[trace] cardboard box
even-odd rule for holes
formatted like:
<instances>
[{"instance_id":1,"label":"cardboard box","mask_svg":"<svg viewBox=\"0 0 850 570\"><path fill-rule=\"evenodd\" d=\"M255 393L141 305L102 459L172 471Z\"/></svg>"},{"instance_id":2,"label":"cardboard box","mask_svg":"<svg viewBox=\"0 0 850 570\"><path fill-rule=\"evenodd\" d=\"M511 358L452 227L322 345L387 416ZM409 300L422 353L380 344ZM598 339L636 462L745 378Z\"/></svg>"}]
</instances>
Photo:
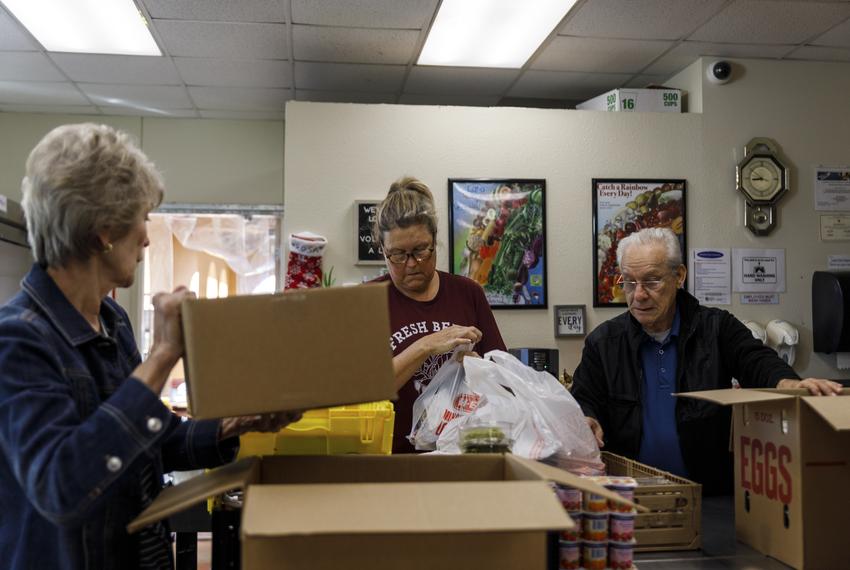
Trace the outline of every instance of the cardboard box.
<instances>
[{"instance_id":1,"label":"cardboard box","mask_svg":"<svg viewBox=\"0 0 850 570\"><path fill-rule=\"evenodd\" d=\"M833 569L847 567L848 517L850 506L847 490L850 479L850 390L846 389L837 397L808 397L806 390L753 390L741 389L684 393L677 395L733 406L733 431L736 490L735 496L736 532L739 539L761 552L797 568Z\"/></svg>"},{"instance_id":2,"label":"cardboard box","mask_svg":"<svg viewBox=\"0 0 850 570\"><path fill-rule=\"evenodd\" d=\"M640 111L655 112L668 112L681 113L681 91L677 89L623 89L613 90L576 105L576 109L585 110L632 112Z\"/></svg>"},{"instance_id":3,"label":"cardboard box","mask_svg":"<svg viewBox=\"0 0 850 570\"><path fill-rule=\"evenodd\" d=\"M547 533L575 527L547 480L593 491L622 503L632 505L610 490L556 468L511 455L439 455L353 456L272 456L242 460L165 490L128 528L130 532L185 509L207 497L235 488L246 488L241 527L242 569L247 570L262 568L313 570L363 569L376 570L455 568L543 569L547 567Z\"/></svg>"},{"instance_id":4,"label":"cardboard box","mask_svg":"<svg viewBox=\"0 0 850 570\"><path fill-rule=\"evenodd\" d=\"M185 367L189 405L193 417L201 419L328 407L395 398L386 284L361 287L297 290L281 294L193 300L183 303L182 316L186 342Z\"/></svg>"},{"instance_id":5,"label":"cardboard box","mask_svg":"<svg viewBox=\"0 0 850 570\"><path fill-rule=\"evenodd\" d=\"M602 456L608 475L633 477L638 480L638 486L635 490L634 502L650 510L639 514L635 518L635 552L693 550L701 548L701 520L702 486L689 480L619 455L603 451ZM640 480L661 478L663 482L648 484Z\"/></svg>"}]
</instances>

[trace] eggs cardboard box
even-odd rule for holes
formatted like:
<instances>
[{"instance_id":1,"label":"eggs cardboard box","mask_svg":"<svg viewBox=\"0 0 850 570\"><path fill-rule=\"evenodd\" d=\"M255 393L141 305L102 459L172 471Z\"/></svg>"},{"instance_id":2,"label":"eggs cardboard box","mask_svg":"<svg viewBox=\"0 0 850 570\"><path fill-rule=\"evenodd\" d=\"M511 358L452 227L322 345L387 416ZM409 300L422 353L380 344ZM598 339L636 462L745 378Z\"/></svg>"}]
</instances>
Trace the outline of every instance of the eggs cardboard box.
<instances>
[{"instance_id":1,"label":"eggs cardboard box","mask_svg":"<svg viewBox=\"0 0 850 570\"><path fill-rule=\"evenodd\" d=\"M681 91L677 89L631 89L626 88L613 90L576 105L577 110L588 110L630 112L681 112Z\"/></svg>"},{"instance_id":2,"label":"eggs cardboard box","mask_svg":"<svg viewBox=\"0 0 850 570\"><path fill-rule=\"evenodd\" d=\"M733 430L736 530L737 537L757 550L797 568L831 569L847 567L848 515L850 511L847 487L850 482L850 388L838 396L809 396L805 390L775 390L729 389L677 394L681 397L695 398L733 407Z\"/></svg>"},{"instance_id":3,"label":"eggs cardboard box","mask_svg":"<svg viewBox=\"0 0 850 570\"><path fill-rule=\"evenodd\" d=\"M619 503L635 507L615 492L559 469L509 454L474 454L464 455L406 454L396 455L281 456L250 457L165 489L154 502L127 527L130 532L186 509L205 498L237 488L244 489L240 531L242 569L381 570L433 570L437 568L497 568L501 570L542 570L558 567L557 532L575 527L553 490L550 481L599 493Z\"/></svg>"},{"instance_id":4,"label":"eggs cardboard box","mask_svg":"<svg viewBox=\"0 0 850 570\"><path fill-rule=\"evenodd\" d=\"M298 289L279 294L243 296L185 301L181 309L186 348L184 361L189 407L193 417L203 419L281 411L302 410L384 400L395 399L386 284L346 288Z\"/></svg>"}]
</instances>

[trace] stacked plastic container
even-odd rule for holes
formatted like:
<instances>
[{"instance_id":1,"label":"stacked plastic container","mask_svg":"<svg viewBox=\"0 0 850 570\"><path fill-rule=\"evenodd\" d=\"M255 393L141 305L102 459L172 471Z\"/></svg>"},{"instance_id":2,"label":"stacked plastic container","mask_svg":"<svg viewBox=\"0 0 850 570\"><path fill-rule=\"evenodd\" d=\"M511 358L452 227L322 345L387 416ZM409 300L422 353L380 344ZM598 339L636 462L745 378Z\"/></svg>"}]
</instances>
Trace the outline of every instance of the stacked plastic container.
<instances>
[{"instance_id":1,"label":"stacked plastic container","mask_svg":"<svg viewBox=\"0 0 850 570\"><path fill-rule=\"evenodd\" d=\"M633 553L636 542L634 536L635 513L633 509L608 500L603 496L555 484L555 491L568 514L577 523L574 529L562 532L560 543L560 570L573 570L582 568L588 570L628 570L633 568ZM632 477L620 477L598 476L590 479L632 501L637 483Z\"/></svg>"}]
</instances>

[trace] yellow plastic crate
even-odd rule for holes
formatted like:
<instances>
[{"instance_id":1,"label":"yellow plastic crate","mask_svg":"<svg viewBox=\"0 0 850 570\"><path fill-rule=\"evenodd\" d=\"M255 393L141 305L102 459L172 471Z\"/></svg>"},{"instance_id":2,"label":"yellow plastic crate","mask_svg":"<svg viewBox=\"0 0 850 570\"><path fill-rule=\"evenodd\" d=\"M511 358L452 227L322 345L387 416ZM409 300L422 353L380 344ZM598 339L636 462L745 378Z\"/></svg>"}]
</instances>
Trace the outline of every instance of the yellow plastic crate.
<instances>
[{"instance_id":1,"label":"yellow plastic crate","mask_svg":"<svg viewBox=\"0 0 850 570\"><path fill-rule=\"evenodd\" d=\"M255 455L323 455L346 454L391 454L394 420L394 409L391 401L377 402L307 411L299 422L291 424L279 432L269 434L252 432L241 436L239 458Z\"/></svg>"}]
</instances>

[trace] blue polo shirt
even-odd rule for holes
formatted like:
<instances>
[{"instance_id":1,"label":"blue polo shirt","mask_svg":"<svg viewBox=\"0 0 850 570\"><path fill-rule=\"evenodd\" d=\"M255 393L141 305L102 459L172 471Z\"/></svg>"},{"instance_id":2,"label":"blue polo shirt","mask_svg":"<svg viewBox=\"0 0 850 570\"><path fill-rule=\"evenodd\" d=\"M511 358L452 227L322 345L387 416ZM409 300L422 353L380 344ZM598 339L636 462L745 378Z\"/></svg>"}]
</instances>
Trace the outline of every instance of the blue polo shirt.
<instances>
[{"instance_id":1,"label":"blue polo shirt","mask_svg":"<svg viewBox=\"0 0 850 570\"><path fill-rule=\"evenodd\" d=\"M642 435L638 461L686 478L688 476L679 444L676 419L676 399L672 394L676 391L677 343L680 327L680 316L677 308L671 329L666 339L660 343L647 334L640 348L643 373L642 388Z\"/></svg>"}]
</instances>

